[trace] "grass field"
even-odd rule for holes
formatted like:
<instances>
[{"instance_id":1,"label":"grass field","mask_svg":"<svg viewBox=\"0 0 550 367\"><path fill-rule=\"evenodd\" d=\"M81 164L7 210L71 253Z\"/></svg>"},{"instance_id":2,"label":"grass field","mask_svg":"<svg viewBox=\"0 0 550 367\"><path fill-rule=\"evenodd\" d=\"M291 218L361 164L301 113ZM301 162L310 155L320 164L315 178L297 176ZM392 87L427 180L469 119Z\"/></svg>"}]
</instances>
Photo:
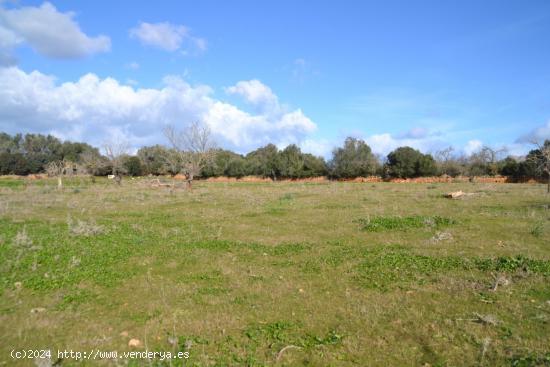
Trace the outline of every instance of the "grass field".
<instances>
[{"instance_id":1,"label":"grass field","mask_svg":"<svg viewBox=\"0 0 550 367\"><path fill-rule=\"evenodd\" d=\"M193 192L149 187L147 178L124 182L122 188L102 180L92 184L84 178L66 182L63 191L56 190L55 181L0 179L0 365L34 365L32 361L10 359L11 349L27 349L127 351L129 339L139 339L142 345L134 350L189 351L188 361L135 360L131 361L62 361L60 365L113 365L260 366L264 365L359 366L550 366L550 199L543 185L503 184L281 183L196 183ZM459 189L476 194L460 200L445 199L442 194Z\"/></svg>"}]
</instances>

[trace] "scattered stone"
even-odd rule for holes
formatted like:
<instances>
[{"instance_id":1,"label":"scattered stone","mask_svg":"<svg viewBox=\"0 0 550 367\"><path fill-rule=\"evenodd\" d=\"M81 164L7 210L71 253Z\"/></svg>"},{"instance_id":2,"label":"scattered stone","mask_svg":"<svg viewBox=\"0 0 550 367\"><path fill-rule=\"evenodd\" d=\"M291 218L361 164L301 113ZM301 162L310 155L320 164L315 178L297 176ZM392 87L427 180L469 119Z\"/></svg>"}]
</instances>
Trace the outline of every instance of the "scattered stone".
<instances>
[{"instance_id":1,"label":"scattered stone","mask_svg":"<svg viewBox=\"0 0 550 367\"><path fill-rule=\"evenodd\" d=\"M22 289L22 282L18 282L20 281L14 283L14 285L15 289L18 290Z\"/></svg>"},{"instance_id":2,"label":"scattered stone","mask_svg":"<svg viewBox=\"0 0 550 367\"><path fill-rule=\"evenodd\" d=\"M119 335L123 337L128 337L129 334L128 331L122 331Z\"/></svg>"},{"instance_id":3,"label":"scattered stone","mask_svg":"<svg viewBox=\"0 0 550 367\"><path fill-rule=\"evenodd\" d=\"M134 339L130 339L127 346L137 348L142 346L142 342L138 339L132 338Z\"/></svg>"},{"instance_id":4,"label":"scattered stone","mask_svg":"<svg viewBox=\"0 0 550 367\"><path fill-rule=\"evenodd\" d=\"M461 191L452 192L445 194L444 197L452 199L457 199L466 196L471 196L475 194L473 193L466 193L460 190Z\"/></svg>"},{"instance_id":5,"label":"scattered stone","mask_svg":"<svg viewBox=\"0 0 550 367\"><path fill-rule=\"evenodd\" d=\"M46 311L46 308L42 307L38 307L36 308L32 308L30 312L33 314L40 313L42 313Z\"/></svg>"},{"instance_id":6,"label":"scattered stone","mask_svg":"<svg viewBox=\"0 0 550 367\"><path fill-rule=\"evenodd\" d=\"M300 292L298 293L304 293L305 292L304 289L300 288L298 291Z\"/></svg>"}]
</instances>

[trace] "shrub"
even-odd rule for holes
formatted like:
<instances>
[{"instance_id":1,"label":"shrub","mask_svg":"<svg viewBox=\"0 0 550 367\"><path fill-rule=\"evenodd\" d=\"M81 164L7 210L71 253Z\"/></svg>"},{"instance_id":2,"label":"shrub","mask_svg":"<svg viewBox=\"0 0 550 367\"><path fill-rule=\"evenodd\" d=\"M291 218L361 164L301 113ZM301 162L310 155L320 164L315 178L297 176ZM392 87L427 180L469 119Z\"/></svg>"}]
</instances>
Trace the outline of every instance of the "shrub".
<instances>
[{"instance_id":1,"label":"shrub","mask_svg":"<svg viewBox=\"0 0 550 367\"><path fill-rule=\"evenodd\" d=\"M435 161L431 155L427 154L423 154L419 151L410 147L400 147L388 154L388 162L386 165L388 174L393 177L406 178L435 175L437 173L437 169Z\"/></svg>"}]
</instances>

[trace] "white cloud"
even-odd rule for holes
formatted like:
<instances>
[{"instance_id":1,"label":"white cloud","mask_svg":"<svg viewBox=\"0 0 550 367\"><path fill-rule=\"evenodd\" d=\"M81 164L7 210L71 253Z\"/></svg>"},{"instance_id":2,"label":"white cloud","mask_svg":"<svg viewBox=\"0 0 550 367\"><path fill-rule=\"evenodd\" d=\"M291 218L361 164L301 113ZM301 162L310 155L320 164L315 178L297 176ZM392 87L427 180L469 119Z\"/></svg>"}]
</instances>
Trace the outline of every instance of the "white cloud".
<instances>
[{"instance_id":1,"label":"white cloud","mask_svg":"<svg viewBox=\"0 0 550 367\"><path fill-rule=\"evenodd\" d=\"M177 51L186 45L191 46L192 49L199 51L205 51L207 47L207 44L205 39L193 36L188 28L182 25L175 25L167 22L153 23L141 22L138 26L130 30L130 37L136 38L144 45L156 47L171 52ZM189 50L184 50L183 53L189 53Z\"/></svg>"},{"instance_id":2,"label":"white cloud","mask_svg":"<svg viewBox=\"0 0 550 367\"><path fill-rule=\"evenodd\" d=\"M371 148L374 153L384 156L399 147L408 146L419 150L424 153L432 153L449 145L438 136L428 134L420 136L413 134L405 134L401 136L394 136L388 133L383 133L381 134L376 134L369 136L364 139Z\"/></svg>"},{"instance_id":3,"label":"white cloud","mask_svg":"<svg viewBox=\"0 0 550 367\"><path fill-rule=\"evenodd\" d=\"M38 7L30 6L14 9L6 9L0 6L0 63L3 58L6 65L15 63L12 54L14 47L27 42L35 51L45 56L64 59L69 58L78 58L97 53L109 51L111 46L111 42L109 37L102 35L91 37L82 32L77 22L74 21L74 13L70 12L63 13L58 11L52 4L46 2Z\"/></svg>"},{"instance_id":4,"label":"white cloud","mask_svg":"<svg viewBox=\"0 0 550 367\"><path fill-rule=\"evenodd\" d=\"M259 107L265 110L268 110L273 113L278 112L281 108L279 101L277 97L270 88L257 79L246 81L240 81L233 86L226 88L225 89L228 94L238 95L244 98L249 103L254 106Z\"/></svg>"},{"instance_id":5,"label":"white cloud","mask_svg":"<svg viewBox=\"0 0 550 367\"><path fill-rule=\"evenodd\" d=\"M317 126L299 109L272 114L268 112L252 114L213 97L213 89L204 85L192 86L177 76L164 77L162 88L136 88L111 78L101 79L93 74L86 74L75 82L57 83L55 78L36 71L27 73L16 67L0 68L0 130L11 133L22 132L52 133L62 138L87 141L97 146L113 136L124 136L135 148L145 144L166 143L161 131L165 125L172 124L178 127L195 120L203 121L210 126L219 145L242 152L246 152L268 143L301 143Z\"/></svg>"},{"instance_id":6,"label":"white cloud","mask_svg":"<svg viewBox=\"0 0 550 367\"><path fill-rule=\"evenodd\" d=\"M332 151L334 148L334 144L329 141L330 140L324 139L306 139L301 142L299 146L303 152L310 153L316 156L320 156L326 159L330 159Z\"/></svg>"},{"instance_id":7,"label":"white cloud","mask_svg":"<svg viewBox=\"0 0 550 367\"><path fill-rule=\"evenodd\" d=\"M482 148L483 144L480 140L469 140L463 149L464 153L468 156L479 151Z\"/></svg>"}]
</instances>

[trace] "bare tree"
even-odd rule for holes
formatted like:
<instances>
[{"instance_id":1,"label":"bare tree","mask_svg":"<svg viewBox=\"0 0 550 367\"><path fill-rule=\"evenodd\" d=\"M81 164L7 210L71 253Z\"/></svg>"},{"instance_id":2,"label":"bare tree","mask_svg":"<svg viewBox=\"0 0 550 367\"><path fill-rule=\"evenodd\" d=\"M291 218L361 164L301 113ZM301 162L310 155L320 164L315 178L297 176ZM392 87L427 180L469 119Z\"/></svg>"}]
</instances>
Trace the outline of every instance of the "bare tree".
<instances>
[{"instance_id":1,"label":"bare tree","mask_svg":"<svg viewBox=\"0 0 550 367\"><path fill-rule=\"evenodd\" d=\"M448 147L443 149L436 152L435 151L434 158L439 162L444 163L449 162L452 158L454 150L455 149L451 146Z\"/></svg>"},{"instance_id":2,"label":"bare tree","mask_svg":"<svg viewBox=\"0 0 550 367\"><path fill-rule=\"evenodd\" d=\"M45 168L47 175L53 177L57 177L58 184L56 185L60 191L63 187L63 183L62 179L64 175L65 176L72 175L76 168L76 164L67 160L61 160L57 161L53 161L48 163Z\"/></svg>"},{"instance_id":3,"label":"bare tree","mask_svg":"<svg viewBox=\"0 0 550 367\"><path fill-rule=\"evenodd\" d=\"M129 148L128 143L124 141L115 142L111 141L103 144L103 148L105 155L108 159L112 167L112 174L114 175L115 181L120 186L122 178L122 174L126 171L123 162L124 156L128 154Z\"/></svg>"},{"instance_id":4,"label":"bare tree","mask_svg":"<svg viewBox=\"0 0 550 367\"><path fill-rule=\"evenodd\" d=\"M492 175L496 175L498 172L498 167L497 162L506 154L507 150L505 147L497 149L494 149L488 146L483 146L478 152L474 153L468 158L470 167L470 176L482 175L487 174Z\"/></svg>"},{"instance_id":5,"label":"bare tree","mask_svg":"<svg viewBox=\"0 0 550 367\"><path fill-rule=\"evenodd\" d=\"M192 184L195 177L199 175L203 167L213 160L215 153L215 145L212 140L210 128L206 125L199 122L193 122L182 131L178 131L172 126L165 127L164 134L174 149L175 155L171 164L172 166L177 165L176 172L185 174L187 181L188 188L192 190Z\"/></svg>"},{"instance_id":6,"label":"bare tree","mask_svg":"<svg viewBox=\"0 0 550 367\"><path fill-rule=\"evenodd\" d=\"M550 194L550 140L546 140L542 142L534 140L535 141L530 142L538 148L534 151L530 152L526 158L535 164L536 170L547 176L547 194Z\"/></svg>"},{"instance_id":7,"label":"bare tree","mask_svg":"<svg viewBox=\"0 0 550 367\"><path fill-rule=\"evenodd\" d=\"M92 151L88 150L80 154L80 159L81 163L78 167L81 169L82 173L90 175L91 181L95 183L95 177L105 166L105 162L100 155Z\"/></svg>"}]
</instances>

